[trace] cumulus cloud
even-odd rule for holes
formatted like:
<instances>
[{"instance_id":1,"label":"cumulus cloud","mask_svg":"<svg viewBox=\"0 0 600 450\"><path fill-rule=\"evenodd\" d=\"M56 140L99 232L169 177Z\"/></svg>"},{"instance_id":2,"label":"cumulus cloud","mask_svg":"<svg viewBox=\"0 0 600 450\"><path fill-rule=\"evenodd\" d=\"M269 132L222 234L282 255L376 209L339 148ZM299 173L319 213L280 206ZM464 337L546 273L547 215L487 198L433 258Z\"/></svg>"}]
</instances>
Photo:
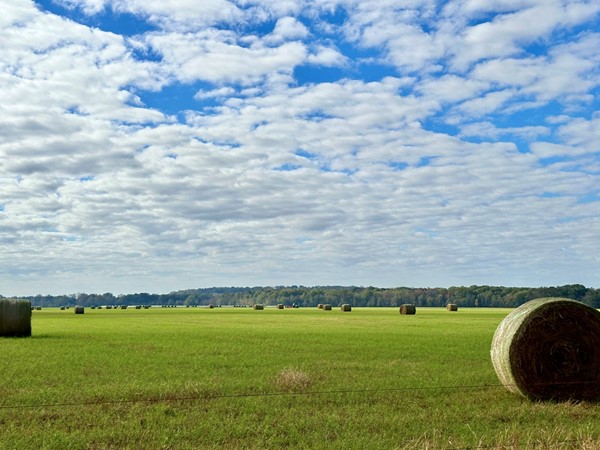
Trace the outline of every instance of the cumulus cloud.
<instances>
[{"instance_id":1,"label":"cumulus cloud","mask_svg":"<svg viewBox=\"0 0 600 450\"><path fill-rule=\"evenodd\" d=\"M7 294L86 291L161 291L209 285L308 284L416 285L594 283L597 271L598 166L598 118L594 112L599 85L598 34L587 25L597 22L598 7L592 2L526 0L515 2L452 1L439 8L434 1L383 2L374 0L153 2L63 0L62 5L93 15L130 14L153 25L148 32L126 36L76 22L77 15L46 13L32 2L9 0L0 19L0 40L5 43L0 58L0 243L0 278Z\"/></svg>"}]
</instances>

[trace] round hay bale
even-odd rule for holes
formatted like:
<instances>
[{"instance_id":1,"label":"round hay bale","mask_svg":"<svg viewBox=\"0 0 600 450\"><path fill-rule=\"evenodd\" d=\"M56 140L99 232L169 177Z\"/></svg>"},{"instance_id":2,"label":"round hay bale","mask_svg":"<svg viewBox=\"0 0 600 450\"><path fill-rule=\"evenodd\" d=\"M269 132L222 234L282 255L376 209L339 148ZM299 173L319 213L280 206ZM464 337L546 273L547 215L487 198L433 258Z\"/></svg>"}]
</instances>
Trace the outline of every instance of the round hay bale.
<instances>
[{"instance_id":1,"label":"round hay bale","mask_svg":"<svg viewBox=\"0 0 600 450\"><path fill-rule=\"evenodd\" d=\"M85 308L82 306L75 306L74 311L75 314L84 314Z\"/></svg>"},{"instance_id":2,"label":"round hay bale","mask_svg":"<svg viewBox=\"0 0 600 450\"><path fill-rule=\"evenodd\" d=\"M455 304L449 303L448 305L447 303L446 309L449 311L458 311L458 306Z\"/></svg>"},{"instance_id":3,"label":"round hay bale","mask_svg":"<svg viewBox=\"0 0 600 450\"><path fill-rule=\"evenodd\" d=\"M351 312L352 310L352 308L350 304L342 304L340 308L342 312Z\"/></svg>"},{"instance_id":4,"label":"round hay bale","mask_svg":"<svg viewBox=\"0 0 600 450\"><path fill-rule=\"evenodd\" d=\"M416 314L416 309L415 305L411 304L405 304L401 305L399 310L400 314L405 315L412 315Z\"/></svg>"},{"instance_id":5,"label":"round hay bale","mask_svg":"<svg viewBox=\"0 0 600 450\"><path fill-rule=\"evenodd\" d=\"M64 306L60 306L60 310L62 311L66 309L65 308Z\"/></svg>"},{"instance_id":6,"label":"round hay bale","mask_svg":"<svg viewBox=\"0 0 600 450\"><path fill-rule=\"evenodd\" d=\"M0 336L13 337L27 337L31 336L31 319L32 311L30 302L26 300L18 300L0 299Z\"/></svg>"},{"instance_id":7,"label":"round hay bale","mask_svg":"<svg viewBox=\"0 0 600 450\"><path fill-rule=\"evenodd\" d=\"M278 304L277 307L277 309L284 309L284 305L282 304Z\"/></svg>"},{"instance_id":8,"label":"round hay bale","mask_svg":"<svg viewBox=\"0 0 600 450\"><path fill-rule=\"evenodd\" d=\"M524 304L512 311L499 325L494 335L491 350L492 363L500 381L509 391L520 394L532 400L564 400L589 401L600 400L600 312L589 306L573 300L562 298L540 298Z\"/></svg>"},{"instance_id":9,"label":"round hay bale","mask_svg":"<svg viewBox=\"0 0 600 450\"><path fill-rule=\"evenodd\" d=\"M264 305L260 304L255 304L253 307L254 310L264 310Z\"/></svg>"},{"instance_id":10,"label":"round hay bale","mask_svg":"<svg viewBox=\"0 0 600 450\"><path fill-rule=\"evenodd\" d=\"M317 307L319 309L323 309L324 304L323 306L323 304L318 304Z\"/></svg>"},{"instance_id":11,"label":"round hay bale","mask_svg":"<svg viewBox=\"0 0 600 450\"><path fill-rule=\"evenodd\" d=\"M324 304L322 308L323 310L330 311L332 310L332 308L331 304Z\"/></svg>"}]
</instances>

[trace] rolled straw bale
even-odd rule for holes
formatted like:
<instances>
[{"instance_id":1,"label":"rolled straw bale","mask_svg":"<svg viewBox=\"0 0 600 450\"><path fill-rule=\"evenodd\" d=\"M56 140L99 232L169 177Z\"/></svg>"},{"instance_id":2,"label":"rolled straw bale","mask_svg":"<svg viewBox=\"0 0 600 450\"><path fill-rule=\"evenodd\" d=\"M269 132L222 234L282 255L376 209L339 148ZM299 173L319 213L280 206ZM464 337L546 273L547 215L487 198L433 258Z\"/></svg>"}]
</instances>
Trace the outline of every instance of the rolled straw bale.
<instances>
[{"instance_id":1,"label":"rolled straw bale","mask_svg":"<svg viewBox=\"0 0 600 450\"><path fill-rule=\"evenodd\" d=\"M254 310L264 310L264 305L260 304L255 304L253 307Z\"/></svg>"},{"instance_id":2,"label":"rolled straw bale","mask_svg":"<svg viewBox=\"0 0 600 450\"><path fill-rule=\"evenodd\" d=\"M64 306L60 306L60 310L65 310L65 307Z\"/></svg>"},{"instance_id":3,"label":"rolled straw bale","mask_svg":"<svg viewBox=\"0 0 600 450\"><path fill-rule=\"evenodd\" d=\"M31 336L31 319L32 311L30 302L26 300L18 300L0 299L0 336L15 337L27 337Z\"/></svg>"},{"instance_id":4,"label":"rolled straw bale","mask_svg":"<svg viewBox=\"0 0 600 450\"><path fill-rule=\"evenodd\" d=\"M448 303L446 307L448 311L458 311L458 306L456 304Z\"/></svg>"},{"instance_id":5,"label":"rolled straw bale","mask_svg":"<svg viewBox=\"0 0 600 450\"><path fill-rule=\"evenodd\" d=\"M83 306L75 306L74 311L75 314L84 314L84 312L85 310Z\"/></svg>"},{"instance_id":6,"label":"rolled straw bale","mask_svg":"<svg viewBox=\"0 0 600 450\"><path fill-rule=\"evenodd\" d=\"M323 304L318 304L317 307L319 309L323 309L324 304L323 306Z\"/></svg>"},{"instance_id":7,"label":"rolled straw bale","mask_svg":"<svg viewBox=\"0 0 600 450\"><path fill-rule=\"evenodd\" d=\"M350 304L342 304L340 308L342 312L351 312L352 310L352 308Z\"/></svg>"},{"instance_id":8,"label":"rolled straw bale","mask_svg":"<svg viewBox=\"0 0 600 450\"><path fill-rule=\"evenodd\" d=\"M600 400L600 312L582 303L563 298L540 298L524 304L514 310L500 323L494 335L491 348L491 359L498 378L508 390L534 400L583 400L587 401Z\"/></svg>"},{"instance_id":9,"label":"rolled straw bale","mask_svg":"<svg viewBox=\"0 0 600 450\"><path fill-rule=\"evenodd\" d=\"M284 305L282 304L278 304L277 307L277 309L284 309Z\"/></svg>"},{"instance_id":10,"label":"rolled straw bale","mask_svg":"<svg viewBox=\"0 0 600 450\"><path fill-rule=\"evenodd\" d=\"M331 304L324 304L322 309L327 311L331 311L332 309L332 308Z\"/></svg>"},{"instance_id":11,"label":"rolled straw bale","mask_svg":"<svg viewBox=\"0 0 600 450\"><path fill-rule=\"evenodd\" d=\"M416 314L416 309L415 305L411 304L402 304L399 310L400 314L405 315L412 315Z\"/></svg>"}]
</instances>

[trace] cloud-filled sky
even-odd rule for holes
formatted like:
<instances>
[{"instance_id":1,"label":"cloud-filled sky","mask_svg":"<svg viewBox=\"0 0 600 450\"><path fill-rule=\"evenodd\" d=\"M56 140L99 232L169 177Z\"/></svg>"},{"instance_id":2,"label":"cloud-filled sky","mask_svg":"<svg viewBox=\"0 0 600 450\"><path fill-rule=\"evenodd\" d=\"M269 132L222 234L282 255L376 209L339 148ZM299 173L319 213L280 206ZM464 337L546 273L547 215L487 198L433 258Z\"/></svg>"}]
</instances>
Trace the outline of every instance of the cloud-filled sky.
<instances>
[{"instance_id":1,"label":"cloud-filled sky","mask_svg":"<svg viewBox=\"0 0 600 450\"><path fill-rule=\"evenodd\" d=\"M4 0L0 24L0 295L155 292L213 286L304 285L354 285L430 287L481 284L515 286L543 286L576 283L600 287L600 3L596 0L61 0Z\"/></svg>"}]
</instances>

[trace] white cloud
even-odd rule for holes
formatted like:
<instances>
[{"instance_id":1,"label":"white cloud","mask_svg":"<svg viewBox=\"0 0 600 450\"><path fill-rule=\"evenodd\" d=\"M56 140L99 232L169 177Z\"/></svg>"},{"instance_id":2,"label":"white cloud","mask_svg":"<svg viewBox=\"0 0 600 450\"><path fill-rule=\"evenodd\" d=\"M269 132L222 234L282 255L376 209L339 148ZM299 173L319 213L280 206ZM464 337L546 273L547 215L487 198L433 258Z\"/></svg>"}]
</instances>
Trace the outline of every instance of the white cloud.
<instances>
[{"instance_id":1,"label":"white cloud","mask_svg":"<svg viewBox=\"0 0 600 450\"><path fill-rule=\"evenodd\" d=\"M265 38L266 42L275 44L282 43L289 40L293 40L302 39L308 36L309 32L305 26L295 18L287 16L278 19L272 33Z\"/></svg>"},{"instance_id":2,"label":"white cloud","mask_svg":"<svg viewBox=\"0 0 600 450\"><path fill-rule=\"evenodd\" d=\"M154 51L160 54L165 68L176 79L182 82L193 82L199 80L209 81L216 84L230 83L253 84L272 73L290 73L295 66L304 62L307 56L307 51L304 45L298 42L288 42L276 47L264 46L259 42L249 47L238 45L236 35L231 32L210 29L199 33L149 33L144 38L144 42Z\"/></svg>"},{"instance_id":3,"label":"white cloud","mask_svg":"<svg viewBox=\"0 0 600 450\"><path fill-rule=\"evenodd\" d=\"M598 119L583 101L597 94L599 57L597 33L584 31L576 35L566 32L574 24L585 25L596 4L582 2L448 2L440 12L434 1L72 2L92 14L100 10L128 11L162 29L127 38L40 11L32 3L9 1L0 20L0 39L6 43L0 56L0 280L9 294L50 291L158 291L218 284L556 284L562 282L594 283L598 267L596 230L599 205L591 194L598 191ZM169 103L152 102L147 94L168 95L169 88L190 93L177 118L161 111L178 107ZM296 67L308 64L340 68L327 72L331 79L294 80ZM320 20L332 20L332 27L346 34L320 36ZM319 15L343 7L344 23L333 24L333 19ZM521 27L535 11L548 14L526 31ZM552 40L555 30L566 30L560 42ZM516 142L524 141L530 152L520 152ZM536 53L525 46L534 43L544 50ZM394 68L384 69L370 63L390 63ZM467 138L482 138L491 142L469 143ZM341 80L328 72L343 72ZM542 107L556 100L551 111Z\"/></svg>"}]
</instances>

